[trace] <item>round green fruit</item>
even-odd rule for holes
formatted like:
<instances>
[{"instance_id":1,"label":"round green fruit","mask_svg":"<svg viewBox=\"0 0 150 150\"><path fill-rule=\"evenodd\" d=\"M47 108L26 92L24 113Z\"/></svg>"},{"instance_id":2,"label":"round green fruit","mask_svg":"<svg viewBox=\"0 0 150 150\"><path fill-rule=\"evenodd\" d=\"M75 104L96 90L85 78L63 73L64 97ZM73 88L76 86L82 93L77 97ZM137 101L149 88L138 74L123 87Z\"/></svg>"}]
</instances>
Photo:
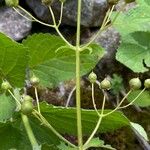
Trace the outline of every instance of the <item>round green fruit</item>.
<instances>
[{"instance_id":1,"label":"round green fruit","mask_svg":"<svg viewBox=\"0 0 150 150\"><path fill-rule=\"evenodd\" d=\"M91 83L95 83L97 79L97 75L93 72L91 72L88 77L88 78Z\"/></svg>"},{"instance_id":2,"label":"round green fruit","mask_svg":"<svg viewBox=\"0 0 150 150\"><path fill-rule=\"evenodd\" d=\"M4 90L8 90L12 88L9 82L7 81L3 81L1 85L1 88Z\"/></svg>"},{"instance_id":3,"label":"round green fruit","mask_svg":"<svg viewBox=\"0 0 150 150\"><path fill-rule=\"evenodd\" d=\"M33 109L33 107L34 107L32 102L30 101L23 101L22 105L21 106L21 111L24 115L28 115L32 113Z\"/></svg>"},{"instance_id":4,"label":"round green fruit","mask_svg":"<svg viewBox=\"0 0 150 150\"><path fill-rule=\"evenodd\" d=\"M101 89L109 90L111 87L111 82L107 79L105 78L100 84Z\"/></svg>"},{"instance_id":5,"label":"round green fruit","mask_svg":"<svg viewBox=\"0 0 150 150\"><path fill-rule=\"evenodd\" d=\"M38 77L34 76L30 78L30 82L33 86L37 86L39 84L40 80Z\"/></svg>"},{"instance_id":6,"label":"round green fruit","mask_svg":"<svg viewBox=\"0 0 150 150\"><path fill-rule=\"evenodd\" d=\"M33 98L32 97L28 95L24 95L23 97L23 101L27 101L32 102L33 100Z\"/></svg>"},{"instance_id":7,"label":"round green fruit","mask_svg":"<svg viewBox=\"0 0 150 150\"><path fill-rule=\"evenodd\" d=\"M145 88L148 88L146 89L150 88L150 79L146 79L144 83Z\"/></svg>"},{"instance_id":8,"label":"round green fruit","mask_svg":"<svg viewBox=\"0 0 150 150\"><path fill-rule=\"evenodd\" d=\"M53 1L54 0L42 0L42 4L46 5L47 6L51 5Z\"/></svg>"},{"instance_id":9,"label":"round green fruit","mask_svg":"<svg viewBox=\"0 0 150 150\"><path fill-rule=\"evenodd\" d=\"M131 89L136 90L140 89L142 84L139 78L134 78L130 80L129 83Z\"/></svg>"}]
</instances>

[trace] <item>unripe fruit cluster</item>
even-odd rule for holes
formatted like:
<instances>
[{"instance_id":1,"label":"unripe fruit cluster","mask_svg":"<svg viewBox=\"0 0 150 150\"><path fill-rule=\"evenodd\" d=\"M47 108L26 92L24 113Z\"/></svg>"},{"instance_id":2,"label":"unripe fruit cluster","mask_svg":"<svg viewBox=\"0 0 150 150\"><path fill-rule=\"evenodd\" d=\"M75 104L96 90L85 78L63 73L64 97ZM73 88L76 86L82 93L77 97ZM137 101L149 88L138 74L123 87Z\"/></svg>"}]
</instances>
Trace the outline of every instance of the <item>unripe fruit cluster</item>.
<instances>
[{"instance_id":1,"label":"unripe fruit cluster","mask_svg":"<svg viewBox=\"0 0 150 150\"><path fill-rule=\"evenodd\" d=\"M129 83L131 89L133 90L137 90L141 88L142 84L139 78L134 78L130 80ZM146 79L144 82L144 86L147 90L148 89L150 88L150 79Z\"/></svg>"},{"instance_id":2,"label":"unripe fruit cluster","mask_svg":"<svg viewBox=\"0 0 150 150\"><path fill-rule=\"evenodd\" d=\"M101 89L109 90L111 87L111 82L106 78L99 84L101 85L99 85ZM96 82L97 78L97 75L93 72L91 72L88 77L89 80L92 84Z\"/></svg>"}]
</instances>

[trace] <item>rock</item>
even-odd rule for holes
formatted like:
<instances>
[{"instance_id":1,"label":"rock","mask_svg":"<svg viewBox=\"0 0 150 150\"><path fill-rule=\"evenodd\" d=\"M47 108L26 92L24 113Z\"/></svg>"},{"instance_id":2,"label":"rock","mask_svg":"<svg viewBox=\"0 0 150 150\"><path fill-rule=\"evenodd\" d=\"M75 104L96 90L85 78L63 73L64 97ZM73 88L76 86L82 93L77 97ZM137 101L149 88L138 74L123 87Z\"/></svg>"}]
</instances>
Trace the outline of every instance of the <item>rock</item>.
<instances>
[{"instance_id":1,"label":"rock","mask_svg":"<svg viewBox=\"0 0 150 150\"><path fill-rule=\"evenodd\" d=\"M109 28L96 38L95 42L98 44L99 44L106 50L104 55L102 59L99 62L96 67L96 69L99 71L97 72L101 71L101 74L104 78L107 75L112 75L112 74L120 69L121 69L122 65L116 61L115 57L117 49L120 43L120 37L119 33L113 28L111 27Z\"/></svg>"},{"instance_id":2,"label":"rock","mask_svg":"<svg viewBox=\"0 0 150 150\"><path fill-rule=\"evenodd\" d=\"M87 27L91 27L100 26L100 25L102 22L106 12L108 8L108 4L107 0L83 0L82 3L82 18L81 25ZM76 26L77 18L77 0L67 0L65 4L64 3L63 17L62 24L70 25L72 26ZM30 8L31 8L38 18L46 22L52 22L50 21L51 16L47 7L43 5L42 5L40 0L26 0L26 2ZM60 11L60 3L57 1L55 1L52 5L53 10L57 19L59 19Z\"/></svg>"},{"instance_id":3,"label":"rock","mask_svg":"<svg viewBox=\"0 0 150 150\"><path fill-rule=\"evenodd\" d=\"M0 10L0 32L4 33L13 39L17 41L23 39L24 37L28 35L31 29L32 25L31 21L28 20L21 16L15 11L11 8L5 7L1 7Z\"/></svg>"},{"instance_id":4,"label":"rock","mask_svg":"<svg viewBox=\"0 0 150 150\"><path fill-rule=\"evenodd\" d=\"M95 43L96 43L105 49L105 53L103 57L100 60L96 66L95 71L96 74L97 72L98 78L103 78L107 75L111 75L115 72L120 68L120 64L119 66L118 63L115 58L116 51L119 45L120 41L120 36L118 32L112 27L111 27L104 31L99 35L97 37L94 42ZM96 33L97 35L97 30L95 31L91 31L91 34L89 39L87 39L87 35L86 37L82 37L82 41L83 43L87 43L87 41L91 41L90 40Z\"/></svg>"}]
</instances>

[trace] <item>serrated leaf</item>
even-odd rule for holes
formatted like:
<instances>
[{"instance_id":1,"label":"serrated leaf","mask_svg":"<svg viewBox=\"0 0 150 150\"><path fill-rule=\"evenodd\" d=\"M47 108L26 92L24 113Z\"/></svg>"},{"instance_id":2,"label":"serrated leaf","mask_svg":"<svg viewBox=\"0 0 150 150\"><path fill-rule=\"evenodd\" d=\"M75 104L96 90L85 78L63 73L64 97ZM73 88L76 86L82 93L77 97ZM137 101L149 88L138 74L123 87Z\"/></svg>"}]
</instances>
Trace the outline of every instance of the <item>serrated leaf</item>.
<instances>
[{"instance_id":1,"label":"serrated leaf","mask_svg":"<svg viewBox=\"0 0 150 150\"><path fill-rule=\"evenodd\" d=\"M150 6L145 3L146 2L141 2L141 0L138 1L140 1L138 5L135 6L135 8L131 9L128 11L124 13L121 13L115 21L114 24L114 28L115 26L120 33L122 37L123 36L124 36L132 32L139 31L150 31L150 16L149 9L150 11ZM115 16L116 12L115 14L112 16ZM127 25L124 24L127 23ZM113 17L112 18L113 20Z\"/></svg>"},{"instance_id":2,"label":"serrated leaf","mask_svg":"<svg viewBox=\"0 0 150 150\"><path fill-rule=\"evenodd\" d=\"M122 42L118 50L116 55L116 59L125 65L129 68L133 70L135 72L143 72L148 71L148 67L150 67L150 36L150 32L135 32L123 37L123 38ZM145 65L147 66L146 68Z\"/></svg>"},{"instance_id":3,"label":"serrated leaf","mask_svg":"<svg viewBox=\"0 0 150 150\"><path fill-rule=\"evenodd\" d=\"M0 122L5 122L12 117L12 116L14 112L16 107L16 103L15 102L11 97L4 95L6 94L1 94L3 95L0 95Z\"/></svg>"},{"instance_id":4,"label":"serrated leaf","mask_svg":"<svg viewBox=\"0 0 150 150\"><path fill-rule=\"evenodd\" d=\"M137 132L147 141L149 141L148 137L146 132L142 126L136 123L130 122L131 125L136 131Z\"/></svg>"},{"instance_id":5,"label":"serrated leaf","mask_svg":"<svg viewBox=\"0 0 150 150\"><path fill-rule=\"evenodd\" d=\"M41 84L45 86L49 86L49 87L57 84L61 81L67 80L71 79L75 77L75 51L74 51L70 49L66 48L65 49L66 45L62 39L56 36L48 34L34 34L23 41L23 44L29 48L30 58L30 63L29 63L31 71L38 77L40 78L41 82ZM96 64L96 63L100 58L103 54L103 50L99 46L94 44L95 45L90 45L91 48L92 46L93 52L90 56L88 51L85 51L81 53L81 73L82 75L86 73L92 69ZM56 54L56 51L59 47L63 47L65 48L60 49Z\"/></svg>"},{"instance_id":6,"label":"serrated leaf","mask_svg":"<svg viewBox=\"0 0 150 150\"><path fill-rule=\"evenodd\" d=\"M53 126L57 129L56 130L63 134L67 133L68 134L75 135L77 134L76 119L76 110L77 109L73 108L55 107L51 105L49 105L45 103L41 103L40 105L42 114L51 124ZM104 118L103 119L99 129L98 128L98 132L107 132L112 131L121 127L130 125L129 124L129 122L127 118L120 112L114 112L114 113ZM96 123L97 125L98 118L97 113L93 110L88 110L82 109L82 117L83 133L87 135L89 135L95 127ZM105 110L104 113L110 112L110 110ZM110 124L112 125L107 125Z\"/></svg>"},{"instance_id":7,"label":"serrated leaf","mask_svg":"<svg viewBox=\"0 0 150 150\"><path fill-rule=\"evenodd\" d=\"M65 143L61 142L61 144L57 146L59 150L78 150L78 148L73 148L69 146L68 147Z\"/></svg>"},{"instance_id":8,"label":"serrated leaf","mask_svg":"<svg viewBox=\"0 0 150 150\"><path fill-rule=\"evenodd\" d=\"M112 145L104 144L104 141L99 139L100 138L94 138L86 145L87 146L83 148L87 149L91 147L99 147L112 150L117 150L114 148L110 146Z\"/></svg>"},{"instance_id":9,"label":"serrated leaf","mask_svg":"<svg viewBox=\"0 0 150 150\"><path fill-rule=\"evenodd\" d=\"M12 40L8 37L1 33L0 34L0 69L0 77L1 79L5 79L9 81L12 86L18 87L22 87L24 84L25 76L25 72L27 65L28 61L27 50L23 45L16 42Z\"/></svg>"},{"instance_id":10,"label":"serrated leaf","mask_svg":"<svg viewBox=\"0 0 150 150\"><path fill-rule=\"evenodd\" d=\"M146 107L150 106L150 91L144 91L136 100L134 103L134 105L136 105L142 107ZM129 102L133 101L138 95L141 91L142 90L138 90L131 92L131 93L127 98Z\"/></svg>"}]
</instances>

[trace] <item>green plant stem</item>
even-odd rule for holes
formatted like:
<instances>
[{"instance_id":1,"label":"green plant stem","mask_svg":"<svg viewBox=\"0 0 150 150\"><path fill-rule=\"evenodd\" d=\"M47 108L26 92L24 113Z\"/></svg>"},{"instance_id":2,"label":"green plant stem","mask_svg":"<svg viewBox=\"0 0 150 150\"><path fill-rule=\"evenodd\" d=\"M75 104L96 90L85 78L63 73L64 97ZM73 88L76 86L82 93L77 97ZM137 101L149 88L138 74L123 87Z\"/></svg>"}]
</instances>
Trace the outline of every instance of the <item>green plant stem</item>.
<instances>
[{"instance_id":1,"label":"green plant stem","mask_svg":"<svg viewBox=\"0 0 150 150\"><path fill-rule=\"evenodd\" d=\"M23 114L21 114L22 120L27 133L29 139L31 143L33 150L36 149L34 148L38 146L38 144L34 135L31 127L27 116Z\"/></svg>"},{"instance_id":2,"label":"green plant stem","mask_svg":"<svg viewBox=\"0 0 150 150\"><path fill-rule=\"evenodd\" d=\"M50 13L51 13L54 25L48 24L41 21L36 18L23 8L20 6L17 7L30 17L32 18L32 20L25 16L14 7L13 8L16 12L26 19L28 20L37 22L45 26L52 27L50 28L55 28L55 30L56 30L58 34L67 45L70 45L68 46L72 49L75 49L75 46L74 46L67 41L61 33L58 28L61 23L60 22L62 19L62 13L63 7L62 9L63 5L62 4L61 9L61 14L60 19L58 25L56 23L55 17L53 12L50 6L49 7Z\"/></svg>"},{"instance_id":3,"label":"green plant stem","mask_svg":"<svg viewBox=\"0 0 150 150\"><path fill-rule=\"evenodd\" d=\"M82 150L83 145L82 134L82 128L81 113L81 102L80 87L80 54L79 50L76 50L76 101L77 117L77 128L78 138L78 142L79 150Z\"/></svg>"},{"instance_id":4,"label":"green plant stem","mask_svg":"<svg viewBox=\"0 0 150 150\"><path fill-rule=\"evenodd\" d=\"M14 7L12 8L21 16L27 20L32 22L35 21L31 19L22 14L21 12Z\"/></svg>"},{"instance_id":5,"label":"green plant stem","mask_svg":"<svg viewBox=\"0 0 150 150\"><path fill-rule=\"evenodd\" d=\"M61 2L61 6L60 17L57 27L59 27L62 21L63 9L64 4L65 3Z\"/></svg>"},{"instance_id":6,"label":"green plant stem","mask_svg":"<svg viewBox=\"0 0 150 150\"><path fill-rule=\"evenodd\" d=\"M94 42L94 41L101 32L102 34L102 30L103 31L110 27L112 25L110 24L107 25L108 21L110 18L112 11L112 10L114 7L110 10L109 8L108 10L105 17L99 30L91 39L88 43L81 47L81 51L85 49L87 47L93 42Z\"/></svg>"},{"instance_id":7,"label":"green plant stem","mask_svg":"<svg viewBox=\"0 0 150 150\"><path fill-rule=\"evenodd\" d=\"M95 98L94 93L94 83L92 83L92 98L93 106L95 110L99 117L101 117L101 115L98 111L96 107L95 99L94 96Z\"/></svg>"},{"instance_id":8,"label":"green plant stem","mask_svg":"<svg viewBox=\"0 0 150 150\"><path fill-rule=\"evenodd\" d=\"M102 24L99 30L91 39L88 43L82 46L81 47L81 51L82 51L87 47L93 42L94 42L94 41L98 36L98 35L113 25L116 20L121 12L123 11L126 6L126 4L124 4L114 17L110 24L107 25L107 24L109 21L111 17L112 11L113 13L114 5L110 11L110 8L107 12Z\"/></svg>"},{"instance_id":9,"label":"green plant stem","mask_svg":"<svg viewBox=\"0 0 150 150\"><path fill-rule=\"evenodd\" d=\"M105 93L104 96L101 110L100 116L95 128L94 129L87 141L85 143L83 147L86 149L86 147L88 144L92 139L96 133L102 121L103 116L104 112L104 109L106 100Z\"/></svg>"},{"instance_id":10,"label":"green plant stem","mask_svg":"<svg viewBox=\"0 0 150 150\"><path fill-rule=\"evenodd\" d=\"M80 86L80 32L81 16L81 4L82 4L81 0L78 0L77 18L77 25L76 40L76 102L77 118L77 130L78 136L77 134L78 140L78 146L79 150L83 150L83 144L82 129L81 108L81 101Z\"/></svg>"},{"instance_id":11,"label":"green plant stem","mask_svg":"<svg viewBox=\"0 0 150 150\"><path fill-rule=\"evenodd\" d=\"M129 95L132 91L131 89L123 98L117 106L116 108L109 112L103 115L105 117L109 115L118 110L121 105Z\"/></svg>"},{"instance_id":12,"label":"green plant stem","mask_svg":"<svg viewBox=\"0 0 150 150\"><path fill-rule=\"evenodd\" d=\"M40 113L41 113L40 108L38 95L37 88L35 87L34 86L36 100L38 111Z\"/></svg>"},{"instance_id":13,"label":"green plant stem","mask_svg":"<svg viewBox=\"0 0 150 150\"><path fill-rule=\"evenodd\" d=\"M27 11L23 8L20 6L17 7L20 9L34 20L31 21L35 21L45 26L51 27L54 28L54 25L51 25L43 22L37 19L33 16ZM25 15L20 15L23 16ZM19 14L20 14L20 13L19 12Z\"/></svg>"},{"instance_id":14,"label":"green plant stem","mask_svg":"<svg viewBox=\"0 0 150 150\"><path fill-rule=\"evenodd\" d=\"M121 107L121 105L124 101L129 95L132 91L131 89L120 102L115 109L114 109L110 112L103 115L105 117L111 114L119 109L123 109L126 108L134 103L137 99L146 89L145 87L137 96L138 97L134 97L136 98L130 102L130 103L126 105Z\"/></svg>"},{"instance_id":15,"label":"green plant stem","mask_svg":"<svg viewBox=\"0 0 150 150\"><path fill-rule=\"evenodd\" d=\"M76 146L63 137L60 133L58 133L46 119L37 111L35 110L34 109L33 114L41 123L47 127L57 136L63 141L70 146L76 148Z\"/></svg>"},{"instance_id":16,"label":"green plant stem","mask_svg":"<svg viewBox=\"0 0 150 150\"><path fill-rule=\"evenodd\" d=\"M66 40L59 30L59 28L57 27L60 27L56 24L56 20L52 9L50 5L49 8L49 10L51 14L54 25L54 27L58 34L62 39L71 49L75 49L75 47Z\"/></svg>"},{"instance_id":17,"label":"green plant stem","mask_svg":"<svg viewBox=\"0 0 150 150\"><path fill-rule=\"evenodd\" d=\"M146 89L145 87L132 101L128 104L124 106L118 108L118 109L122 109L126 108L134 103L139 97Z\"/></svg>"},{"instance_id":18,"label":"green plant stem","mask_svg":"<svg viewBox=\"0 0 150 150\"><path fill-rule=\"evenodd\" d=\"M11 90L8 89L8 91L12 97L13 97L16 102L17 106L20 111L21 108L21 103L20 102L11 91Z\"/></svg>"}]
</instances>

